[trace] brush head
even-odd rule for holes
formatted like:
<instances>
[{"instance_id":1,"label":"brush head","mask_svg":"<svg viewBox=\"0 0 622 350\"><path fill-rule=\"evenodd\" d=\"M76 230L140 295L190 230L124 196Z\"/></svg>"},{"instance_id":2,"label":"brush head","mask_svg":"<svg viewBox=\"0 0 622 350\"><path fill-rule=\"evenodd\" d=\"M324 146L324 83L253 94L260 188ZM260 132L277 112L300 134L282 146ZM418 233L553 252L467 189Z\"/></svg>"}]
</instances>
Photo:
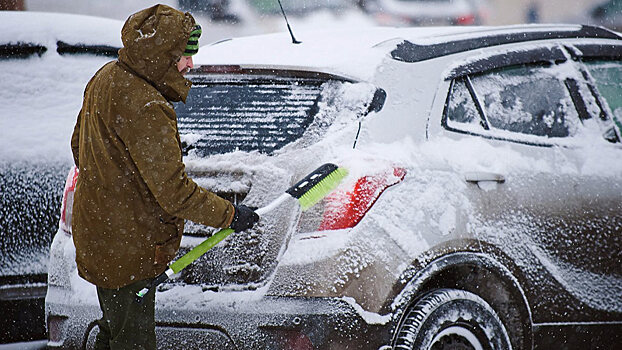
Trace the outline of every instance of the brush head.
<instances>
[{"instance_id":1,"label":"brush head","mask_svg":"<svg viewBox=\"0 0 622 350\"><path fill-rule=\"evenodd\" d=\"M344 168L339 168L331 164L333 167L331 171L324 173L319 181L317 181L311 186L301 195L297 198L303 211L311 207L321 200L326 196L331 193L348 174L347 170Z\"/></svg>"}]
</instances>

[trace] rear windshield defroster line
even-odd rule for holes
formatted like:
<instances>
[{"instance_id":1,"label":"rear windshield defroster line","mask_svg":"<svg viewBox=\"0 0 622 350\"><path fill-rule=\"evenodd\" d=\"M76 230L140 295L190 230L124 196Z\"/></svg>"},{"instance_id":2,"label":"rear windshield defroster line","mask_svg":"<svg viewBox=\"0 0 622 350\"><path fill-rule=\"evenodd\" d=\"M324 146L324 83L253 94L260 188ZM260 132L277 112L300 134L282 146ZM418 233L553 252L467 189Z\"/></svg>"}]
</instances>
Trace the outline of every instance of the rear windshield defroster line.
<instances>
[{"instance_id":1,"label":"rear windshield defroster line","mask_svg":"<svg viewBox=\"0 0 622 350\"><path fill-rule=\"evenodd\" d=\"M320 98L322 81L315 80L287 79L261 80L241 80L212 82L200 81L195 82L185 104L177 104L177 109L179 134L194 134L197 140L193 146L199 157L236 151L256 151L266 154L270 154L299 139L311 123L318 110L318 102Z\"/></svg>"}]
</instances>

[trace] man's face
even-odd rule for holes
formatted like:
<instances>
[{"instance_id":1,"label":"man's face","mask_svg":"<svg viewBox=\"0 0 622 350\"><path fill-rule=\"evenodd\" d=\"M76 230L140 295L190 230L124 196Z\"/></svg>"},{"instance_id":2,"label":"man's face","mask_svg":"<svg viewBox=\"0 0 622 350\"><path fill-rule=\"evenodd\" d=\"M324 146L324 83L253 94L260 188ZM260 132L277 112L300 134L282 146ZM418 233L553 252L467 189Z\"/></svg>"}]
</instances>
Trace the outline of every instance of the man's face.
<instances>
[{"instance_id":1,"label":"man's face","mask_svg":"<svg viewBox=\"0 0 622 350\"><path fill-rule=\"evenodd\" d=\"M194 67L193 63L192 56L182 56L178 62L177 63L177 67L180 73L181 71L182 75L185 75L188 71L188 70Z\"/></svg>"}]
</instances>

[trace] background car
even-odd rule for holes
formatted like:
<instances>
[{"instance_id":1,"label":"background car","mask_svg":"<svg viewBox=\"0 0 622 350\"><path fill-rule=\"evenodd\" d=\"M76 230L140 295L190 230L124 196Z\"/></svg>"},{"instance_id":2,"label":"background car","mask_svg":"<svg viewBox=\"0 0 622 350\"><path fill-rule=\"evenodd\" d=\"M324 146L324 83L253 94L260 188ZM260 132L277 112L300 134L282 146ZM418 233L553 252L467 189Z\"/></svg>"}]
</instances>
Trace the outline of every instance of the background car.
<instances>
[{"instance_id":1,"label":"background car","mask_svg":"<svg viewBox=\"0 0 622 350\"><path fill-rule=\"evenodd\" d=\"M230 8L230 0L211 0L207 1L201 0L179 0L178 5L181 10L191 12L195 14L206 14L211 20L218 21L223 21L232 23L236 23L240 20L237 15L232 12Z\"/></svg>"},{"instance_id":2,"label":"background car","mask_svg":"<svg viewBox=\"0 0 622 350\"><path fill-rule=\"evenodd\" d=\"M49 247L60 217L60 203L65 176L73 163L69 141L82 100L82 93L88 80L101 65L115 57L120 46L120 21L85 16L18 12L0 12L0 131L0 290L0 307L4 315L0 319L0 343L29 339L41 339L45 338L44 304L47 282Z\"/></svg>"},{"instance_id":3,"label":"background car","mask_svg":"<svg viewBox=\"0 0 622 350\"><path fill-rule=\"evenodd\" d=\"M485 24L490 10L484 0L359 0L359 6L367 12L373 14L379 24L383 25L400 26L445 25L480 25Z\"/></svg>"},{"instance_id":4,"label":"background car","mask_svg":"<svg viewBox=\"0 0 622 350\"><path fill-rule=\"evenodd\" d=\"M282 0L281 3L287 16L304 16L316 11L320 11L322 10L336 12L353 7L352 3L347 0ZM261 15L276 15L281 16L281 9L278 1L264 0L248 0L249 5L257 12Z\"/></svg>"},{"instance_id":5,"label":"background car","mask_svg":"<svg viewBox=\"0 0 622 350\"><path fill-rule=\"evenodd\" d=\"M574 25L533 25L502 27L377 28L359 31L299 33L304 42L294 46L286 33L230 40L202 48L189 75L194 83L186 104L176 106L186 169L197 183L232 201L262 208L321 163L332 162L350 171L336 191L305 212L293 200L264 215L254 229L233 235L158 288L156 310L158 348L280 349L390 349L471 348L477 349L606 348L622 339L622 285L620 241L622 224L621 136L622 37L602 28ZM69 213L77 174L68 175L63 204L64 215L52 245L46 309L50 348L90 346L98 330L95 321L100 317L95 288L77 276ZM190 222L186 227L180 254L187 252L215 231Z\"/></svg>"}]
</instances>

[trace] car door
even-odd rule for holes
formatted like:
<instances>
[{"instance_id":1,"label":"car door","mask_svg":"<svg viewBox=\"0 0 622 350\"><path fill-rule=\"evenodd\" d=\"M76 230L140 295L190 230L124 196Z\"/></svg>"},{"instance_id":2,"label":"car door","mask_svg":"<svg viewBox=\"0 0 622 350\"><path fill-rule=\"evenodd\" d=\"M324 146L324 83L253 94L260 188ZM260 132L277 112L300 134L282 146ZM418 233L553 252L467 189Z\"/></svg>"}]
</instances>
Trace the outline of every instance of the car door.
<instances>
[{"instance_id":1,"label":"car door","mask_svg":"<svg viewBox=\"0 0 622 350\"><path fill-rule=\"evenodd\" d=\"M452 159L459 159L461 163L454 168L463 173L472 207L468 228L480 241L482 251L492 254L514 270L527 294L535 322L559 322L586 321L611 317L607 311L621 307L612 296L619 295L620 281L615 263L619 258L622 187L616 170L607 165L619 157L619 149L602 137L597 103L590 93L584 78L562 47L549 46L520 51L514 50L479 59L455 69L450 73L451 85L441 124L445 130L440 134L459 140Z\"/></svg>"}]
</instances>

